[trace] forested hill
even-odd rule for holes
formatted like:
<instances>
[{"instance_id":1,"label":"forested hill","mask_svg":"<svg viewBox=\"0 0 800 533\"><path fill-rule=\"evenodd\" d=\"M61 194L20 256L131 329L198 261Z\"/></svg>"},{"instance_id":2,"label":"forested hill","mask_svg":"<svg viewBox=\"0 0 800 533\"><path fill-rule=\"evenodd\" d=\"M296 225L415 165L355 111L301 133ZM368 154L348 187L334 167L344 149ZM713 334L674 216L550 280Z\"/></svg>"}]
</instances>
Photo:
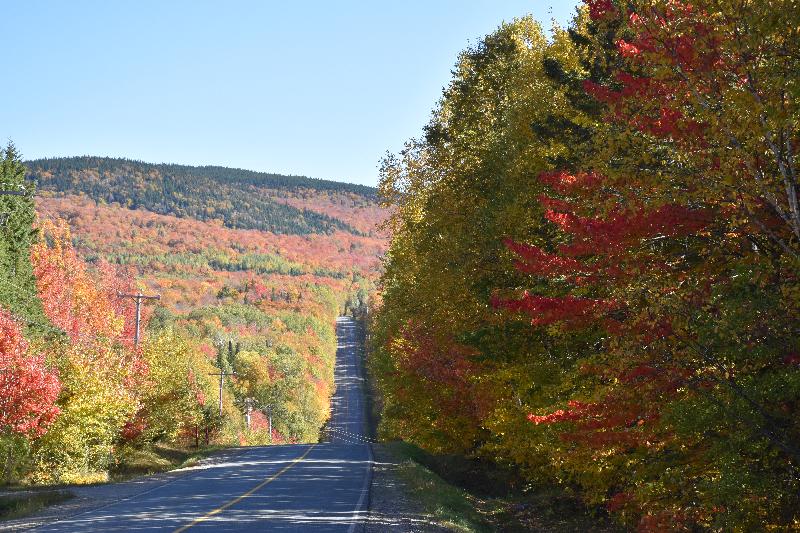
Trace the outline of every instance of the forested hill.
<instances>
[{"instance_id":1,"label":"forested hill","mask_svg":"<svg viewBox=\"0 0 800 533\"><path fill-rule=\"evenodd\" d=\"M57 195L82 194L98 202L116 203L132 209L143 209L159 214L193 218L205 221L219 219L227 227L239 229L255 229L284 234L330 233L337 230L358 234L363 233L342 220L324 213L290 205L291 199L311 195L344 195L354 207L368 207L377 204L376 190L370 187L298 176L290 176L214 166L195 167L171 164L154 164L124 159L85 156L80 157L28 160L28 179L37 180L39 191L49 191Z\"/></svg>"}]
</instances>

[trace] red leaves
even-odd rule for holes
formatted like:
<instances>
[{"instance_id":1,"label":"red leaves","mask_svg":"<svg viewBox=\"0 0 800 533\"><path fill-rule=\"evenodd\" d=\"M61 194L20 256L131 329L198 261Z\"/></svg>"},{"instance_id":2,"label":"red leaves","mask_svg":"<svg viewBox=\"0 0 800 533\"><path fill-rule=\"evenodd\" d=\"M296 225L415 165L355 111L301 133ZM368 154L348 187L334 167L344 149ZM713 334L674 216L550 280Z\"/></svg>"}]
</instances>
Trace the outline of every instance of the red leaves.
<instances>
[{"instance_id":1,"label":"red leaves","mask_svg":"<svg viewBox=\"0 0 800 533\"><path fill-rule=\"evenodd\" d=\"M651 243L668 239L680 239L703 232L711 222L711 211L674 204L649 206L623 202L616 188L625 186L611 183L597 173L546 172L538 178L562 198L542 195L540 202L546 219L559 228L563 244L555 245L557 252L549 252L538 246L505 240L505 245L519 257L516 267L519 271L535 275L551 287L551 294L532 294L526 291L517 299L492 298L495 307L528 314L534 326L558 325L564 330L598 328L628 341L634 340L644 347L672 335L670 320L651 317L626 317L629 304L614 297L625 294L626 282L636 279L639 284L643 274L667 269L660 249ZM690 377L680 368L667 369L627 356L612 366L596 367L589 371L599 378L614 383L594 402L569 401L567 407L542 414L530 413L527 418L535 425L570 424L559 435L560 439L588 450L627 450L633 447L647 447L666 438L652 422L660 418L660 402L665 394L673 394ZM649 85L649 81L630 78L628 90L634 91ZM622 496L610 506L623 505Z\"/></svg>"},{"instance_id":2,"label":"red leaves","mask_svg":"<svg viewBox=\"0 0 800 533\"><path fill-rule=\"evenodd\" d=\"M634 499L632 494L624 492L620 492L612 496L607 503L606 507L608 511L613 512L621 510L631 503Z\"/></svg>"},{"instance_id":3,"label":"red leaves","mask_svg":"<svg viewBox=\"0 0 800 533\"><path fill-rule=\"evenodd\" d=\"M441 342L432 334L419 324L408 324L401 334L413 349L407 352L409 367L417 374L434 383L444 384L457 389L465 387L467 379L472 373L472 365L468 359L470 355L474 354L474 350L451 342Z\"/></svg>"},{"instance_id":4,"label":"red leaves","mask_svg":"<svg viewBox=\"0 0 800 533\"><path fill-rule=\"evenodd\" d=\"M0 431L15 433L33 438L43 435L59 413L59 408L55 405L61 386L57 374L46 366L43 356L28 354L28 345L23 337L19 326L7 312L0 310Z\"/></svg>"},{"instance_id":5,"label":"red leaves","mask_svg":"<svg viewBox=\"0 0 800 533\"><path fill-rule=\"evenodd\" d=\"M69 229L63 224L59 225L44 223L44 231L51 239L51 245L44 241L37 244L32 248L32 261L37 281L38 292L48 319L55 325L66 332L74 343L88 336L99 336L111 338L119 338L122 332L122 324L116 315L114 303L98 281L90 278L87 272L86 266L73 249Z\"/></svg>"},{"instance_id":6,"label":"red leaves","mask_svg":"<svg viewBox=\"0 0 800 533\"><path fill-rule=\"evenodd\" d=\"M576 421L585 417L595 405L572 400L568 402L569 410L560 409L546 415L540 415L529 414L527 419L537 425L542 424L549 424L567 421Z\"/></svg>"},{"instance_id":7,"label":"red leaves","mask_svg":"<svg viewBox=\"0 0 800 533\"><path fill-rule=\"evenodd\" d=\"M549 186L558 193L583 192L595 189L603 183L604 177L593 172L584 172L573 174L563 171L539 173L538 180L542 183Z\"/></svg>"},{"instance_id":8,"label":"red leaves","mask_svg":"<svg viewBox=\"0 0 800 533\"><path fill-rule=\"evenodd\" d=\"M136 416L133 420L126 422L120 433L120 437L125 441L130 441L134 440L142 434L147 427L147 422L145 416Z\"/></svg>"},{"instance_id":9,"label":"red leaves","mask_svg":"<svg viewBox=\"0 0 800 533\"><path fill-rule=\"evenodd\" d=\"M653 210L641 209L633 211L618 211L605 218L593 218L577 216L573 213L557 213L548 209L546 216L549 220L560 227L564 232L572 235L576 238L573 244L562 247L562 252L568 255L608 254L620 252L639 243L644 239L659 237L680 237L696 233L706 227L710 220L709 214L701 210L695 210L676 205L664 205Z\"/></svg>"},{"instance_id":10,"label":"red leaves","mask_svg":"<svg viewBox=\"0 0 800 533\"><path fill-rule=\"evenodd\" d=\"M118 298L118 293L136 292L132 277L120 272L107 262L101 260L95 272L90 272L86 264L77 254L71 242L70 232L65 223L54 224L46 221L43 225L43 231L49 237L50 245L45 240L32 247L32 260L39 294L45 313L50 321L69 335L72 342L93 342L99 338L122 343L132 349L135 326L135 308L131 300ZM145 305L142 311L142 330L146 326L150 311Z\"/></svg>"},{"instance_id":11,"label":"red leaves","mask_svg":"<svg viewBox=\"0 0 800 533\"><path fill-rule=\"evenodd\" d=\"M592 20L596 20L611 16L618 12L617 11L612 1L613 0L586 0L586 3L589 9L589 13Z\"/></svg>"},{"instance_id":12,"label":"red leaves","mask_svg":"<svg viewBox=\"0 0 800 533\"><path fill-rule=\"evenodd\" d=\"M425 325L415 321L407 323L393 343L402 343L404 357L399 366L402 372L415 376L416 381L428 384L430 389L425 392L435 399L436 405L451 417L474 417L481 406L482 397L469 379L477 373L477 365L469 358L477 352L473 349L457 343L448 338L441 338Z\"/></svg>"},{"instance_id":13,"label":"red leaves","mask_svg":"<svg viewBox=\"0 0 800 533\"><path fill-rule=\"evenodd\" d=\"M659 419L659 414L651 409L646 403L633 401L631 397L621 394L615 394L596 402L568 401L568 409L559 409L544 415L528 414L527 419L536 425L546 425L562 423L572 423L572 429L563 431L560 435L561 440L581 444L593 449L639 446L646 444L651 432L646 422Z\"/></svg>"},{"instance_id":14,"label":"red leaves","mask_svg":"<svg viewBox=\"0 0 800 533\"><path fill-rule=\"evenodd\" d=\"M783 363L786 365L795 365L800 366L800 353L793 352L787 355L783 359Z\"/></svg>"},{"instance_id":15,"label":"red leaves","mask_svg":"<svg viewBox=\"0 0 800 533\"><path fill-rule=\"evenodd\" d=\"M637 381L642 378L651 378L658 374L658 369L648 365L640 365L636 367L620 376L620 381L627 383L632 383Z\"/></svg>"},{"instance_id":16,"label":"red leaves","mask_svg":"<svg viewBox=\"0 0 800 533\"><path fill-rule=\"evenodd\" d=\"M623 40L618 40L616 43L618 50L622 56L627 58L636 57L641 53L641 49L634 45Z\"/></svg>"},{"instance_id":17,"label":"red leaves","mask_svg":"<svg viewBox=\"0 0 800 533\"><path fill-rule=\"evenodd\" d=\"M658 137L684 141L691 140L703 143L702 137L704 128L702 124L687 118L682 109L675 104L674 88L667 84L643 77L635 77L626 72L620 72L615 75L616 80L623 88L617 91L586 79L583 84L584 90L596 99L609 105L612 111L611 118L617 122L628 122L638 130ZM625 43L624 47L627 53L640 52L638 47ZM628 106L637 106L637 112L629 111Z\"/></svg>"},{"instance_id":18,"label":"red leaves","mask_svg":"<svg viewBox=\"0 0 800 533\"><path fill-rule=\"evenodd\" d=\"M206 397L204 392L200 386L198 382L197 377L195 373L192 369L188 369L187 380L191 387L193 391L195 399L198 405L203 406L206 404Z\"/></svg>"},{"instance_id":19,"label":"red leaves","mask_svg":"<svg viewBox=\"0 0 800 533\"><path fill-rule=\"evenodd\" d=\"M615 17L631 31L633 35L615 42L619 55L627 59L637 72L641 70L652 73L660 68L660 74L648 76L635 76L622 68L613 74L615 82L623 87L619 90L588 80L584 81L584 90L590 95L609 106L609 118L619 123L629 122L636 129L660 138L671 139L683 144L696 143L703 147L706 125L686 117L688 110L692 108L692 95L706 92L706 81L715 78L708 73L724 68L720 50L721 37L713 33L703 17L689 3L669 2L661 12L656 8L631 13L626 20L618 10L603 9L602 18ZM587 1L591 13L595 3Z\"/></svg>"},{"instance_id":20,"label":"red leaves","mask_svg":"<svg viewBox=\"0 0 800 533\"><path fill-rule=\"evenodd\" d=\"M251 411L250 429L254 431L269 429L269 421L267 416L263 412L258 410Z\"/></svg>"},{"instance_id":21,"label":"red leaves","mask_svg":"<svg viewBox=\"0 0 800 533\"><path fill-rule=\"evenodd\" d=\"M504 243L509 249L517 254L522 259L516 263L516 267L519 271L542 276L561 275L571 275L587 271L587 267L584 263L577 260L555 254L551 254L546 252L539 247L516 242L510 239L505 239Z\"/></svg>"},{"instance_id":22,"label":"red leaves","mask_svg":"<svg viewBox=\"0 0 800 533\"><path fill-rule=\"evenodd\" d=\"M613 302L602 300L576 297L568 295L563 297L550 297L531 295L526 290L521 299L508 300L493 298L492 303L494 307L525 313L532 317L531 325L542 326L561 322L566 328L573 328L584 327L595 321L603 314L617 307Z\"/></svg>"},{"instance_id":23,"label":"red leaves","mask_svg":"<svg viewBox=\"0 0 800 533\"><path fill-rule=\"evenodd\" d=\"M615 92L604 86L588 79L582 82L583 89L588 94L592 96L599 101L609 103L617 101L619 97L619 93Z\"/></svg>"}]
</instances>

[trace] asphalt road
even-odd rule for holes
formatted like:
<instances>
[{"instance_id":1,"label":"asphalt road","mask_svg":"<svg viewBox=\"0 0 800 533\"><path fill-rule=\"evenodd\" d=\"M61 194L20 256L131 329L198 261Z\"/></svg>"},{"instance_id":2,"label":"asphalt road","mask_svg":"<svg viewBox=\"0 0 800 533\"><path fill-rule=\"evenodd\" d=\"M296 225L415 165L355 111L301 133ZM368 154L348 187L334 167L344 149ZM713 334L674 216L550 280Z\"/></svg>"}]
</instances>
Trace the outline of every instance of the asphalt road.
<instances>
[{"instance_id":1,"label":"asphalt road","mask_svg":"<svg viewBox=\"0 0 800 533\"><path fill-rule=\"evenodd\" d=\"M331 419L324 443L309 445L292 445L248 448L226 461L195 468L185 475L120 501L39 527L36 531L46 532L149 531L266 531L353 532L361 530L367 511L372 461L371 451L366 442L361 369L355 322L343 317L337 320L338 342L336 372L337 391L333 401Z\"/></svg>"}]
</instances>

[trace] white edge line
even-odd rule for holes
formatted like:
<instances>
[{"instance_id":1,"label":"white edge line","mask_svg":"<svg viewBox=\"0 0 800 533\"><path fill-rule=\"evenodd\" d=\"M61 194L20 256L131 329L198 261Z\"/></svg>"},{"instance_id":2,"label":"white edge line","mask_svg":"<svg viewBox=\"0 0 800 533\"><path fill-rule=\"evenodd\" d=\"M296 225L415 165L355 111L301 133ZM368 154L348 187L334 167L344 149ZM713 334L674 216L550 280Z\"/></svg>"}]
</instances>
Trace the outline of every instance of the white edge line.
<instances>
[{"instance_id":1,"label":"white edge line","mask_svg":"<svg viewBox=\"0 0 800 533\"><path fill-rule=\"evenodd\" d=\"M354 533L356 526L359 525L358 514L364 504L365 499L370 492L374 460L371 443L366 444L368 455L368 465L360 497L353 514L353 521L348 529L348 533ZM361 363L358 359L360 354L356 354L356 366L359 370L358 375L361 395L365 395L363 373L363 369ZM365 425L367 420L366 403L362 403L361 406ZM366 522L362 525L366 526Z\"/></svg>"},{"instance_id":2,"label":"white edge line","mask_svg":"<svg viewBox=\"0 0 800 533\"><path fill-rule=\"evenodd\" d=\"M359 525L358 514L364 504L364 501L370 490L371 477L374 460L372 450L372 446L368 444L367 446L368 456L368 465L367 470L362 488L360 497L353 513L353 521L348 529L348 533L354 533L356 526Z\"/></svg>"}]
</instances>

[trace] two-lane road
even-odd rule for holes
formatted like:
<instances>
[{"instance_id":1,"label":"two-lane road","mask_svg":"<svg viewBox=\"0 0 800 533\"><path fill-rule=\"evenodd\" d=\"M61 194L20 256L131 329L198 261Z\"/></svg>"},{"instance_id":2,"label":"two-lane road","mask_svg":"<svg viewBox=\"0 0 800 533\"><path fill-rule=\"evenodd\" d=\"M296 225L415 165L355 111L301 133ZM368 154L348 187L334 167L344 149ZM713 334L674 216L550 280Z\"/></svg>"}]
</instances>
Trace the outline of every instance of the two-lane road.
<instances>
[{"instance_id":1,"label":"two-lane road","mask_svg":"<svg viewBox=\"0 0 800 533\"><path fill-rule=\"evenodd\" d=\"M333 402L327 442L313 445L294 445L248 448L226 461L192 469L189 473L126 499L39 527L36 531L48 532L131 531L268 531L351 532L359 530L366 516L372 461L371 450L366 443L360 345L353 320L343 317L337 320L338 349L335 376L337 389Z\"/></svg>"}]
</instances>

